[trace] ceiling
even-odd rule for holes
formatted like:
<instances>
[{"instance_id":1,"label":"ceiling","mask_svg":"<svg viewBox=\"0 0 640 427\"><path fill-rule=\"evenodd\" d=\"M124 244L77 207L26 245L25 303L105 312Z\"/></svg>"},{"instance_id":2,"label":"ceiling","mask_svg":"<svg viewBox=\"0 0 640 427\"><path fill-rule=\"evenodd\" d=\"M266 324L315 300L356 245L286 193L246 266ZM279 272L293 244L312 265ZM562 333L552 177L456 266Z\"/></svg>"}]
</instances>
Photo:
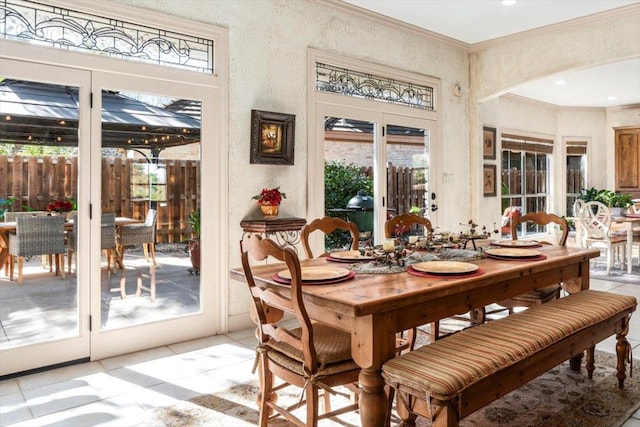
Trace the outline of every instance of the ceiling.
<instances>
[{"instance_id":1,"label":"ceiling","mask_svg":"<svg viewBox=\"0 0 640 427\"><path fill-rule=\"evenodd\" d=\"M471 45L502 37L583 17L634 4L640 4L638 0L520 0L511 6L503 6L500 0L342 0L345 2ZM640 104L640 51L638 58L553 75L512 89L509 93L563 106L608 107L633 104ZM564 84L555 84L559 80L563 80Z\"/></svg>"}]
</instances>

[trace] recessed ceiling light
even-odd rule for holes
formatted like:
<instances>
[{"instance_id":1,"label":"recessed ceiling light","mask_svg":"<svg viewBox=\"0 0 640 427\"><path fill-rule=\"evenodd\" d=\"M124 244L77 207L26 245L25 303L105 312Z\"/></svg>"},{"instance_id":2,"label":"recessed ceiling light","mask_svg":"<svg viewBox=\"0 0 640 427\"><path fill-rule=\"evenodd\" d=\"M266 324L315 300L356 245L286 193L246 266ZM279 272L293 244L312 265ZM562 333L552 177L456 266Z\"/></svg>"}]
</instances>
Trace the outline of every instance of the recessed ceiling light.
<instances>
[{"instance_id":1,"label":"recessed ceiling light","mask_svg":"<svg viewBox=\"0 0 640 427\"><path fill-rule=\"evenodd\" d=\"M555 84L558 85L562 85L566 84L566 81L562 79L559 79L555 81Z\"/></svg>"},{"instance_id":2,"label":"recessed ceiling light","mask_svg":"<svg viewBox=\"0 0 640 427\"><path fill-rule=\"evenodd\" d=\"M610 101L615 101L617 99L616 96L609 96L607 99Z\"/></svg>"},{"instance_id":3,"label":"recessed ceiling light","mask_svg":"<svg viewBox=\"0 0 640 427\"><path fill-rule=\"evenodd\" d=\"M515 0L502 0L502 5L507 6L515 5L518 2Z\"/></svg>"}]
</instances>

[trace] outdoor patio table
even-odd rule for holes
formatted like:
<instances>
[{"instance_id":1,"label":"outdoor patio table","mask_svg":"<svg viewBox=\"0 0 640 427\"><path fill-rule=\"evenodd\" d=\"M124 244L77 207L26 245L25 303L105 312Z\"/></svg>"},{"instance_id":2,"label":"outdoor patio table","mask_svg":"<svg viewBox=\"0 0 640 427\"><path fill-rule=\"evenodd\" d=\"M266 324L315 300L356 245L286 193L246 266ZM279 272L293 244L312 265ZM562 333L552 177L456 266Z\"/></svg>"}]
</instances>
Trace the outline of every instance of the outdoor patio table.
<instances>
[{"instance_id":1,"label":"outdoor patio table","mask_svg":"<svg viewBox=\"0 0 640 427\"><path fill-rule=\"evenodd\" d=\"M485 306L539 288L562 282L567 292L577 292L589 288L589 260L600 255L598 250L545 246L538 249L545 255L537 260L499 260L486 258L472 261L482 269L483 274L470 277L420 277L404 272L392 274L358 274L351 280L340 283L304 287L304 302L311 319L325 323L351 333L352 357L362 369L359 379L362 390L360 400L360 415L363 426L383 426L385 422L387 400L384 388L385 383L381 375L381 365L395 355L395 333ZM254 277L260 286L284 286L273 279L275 273L283 269L282 263L259 266L254 271ZM321 266L333 264L326 257L301 261L301 267ZM231 277L240 280L245 279L241 268L231 269Z\"/></svg>"}]
</instances>

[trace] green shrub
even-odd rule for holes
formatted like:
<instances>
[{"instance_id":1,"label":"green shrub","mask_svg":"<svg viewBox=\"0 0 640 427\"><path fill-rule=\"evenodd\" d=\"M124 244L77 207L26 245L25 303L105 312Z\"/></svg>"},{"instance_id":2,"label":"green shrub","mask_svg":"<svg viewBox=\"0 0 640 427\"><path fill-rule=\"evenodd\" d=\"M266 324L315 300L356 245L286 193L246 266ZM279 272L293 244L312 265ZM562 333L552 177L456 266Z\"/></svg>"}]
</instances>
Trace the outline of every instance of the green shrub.
<instances>
[{"instance_id":1,"label":"green shrub","mask_svg":"<svg viewBox=\"0 0 640 427\"><path fill-rule=\"evenodd\" d=\"M359 190L363 190L369 195L373 195L373 179L362 172L361 167L353 164L346 164L342 162L335 161L325 162L325 216L338 216L328 210L339 208L345 208L350 199L355 196ZM348 248L351 236L347 233L333 233L325 237L326 251Z\"/></svg>"}]
</instances>

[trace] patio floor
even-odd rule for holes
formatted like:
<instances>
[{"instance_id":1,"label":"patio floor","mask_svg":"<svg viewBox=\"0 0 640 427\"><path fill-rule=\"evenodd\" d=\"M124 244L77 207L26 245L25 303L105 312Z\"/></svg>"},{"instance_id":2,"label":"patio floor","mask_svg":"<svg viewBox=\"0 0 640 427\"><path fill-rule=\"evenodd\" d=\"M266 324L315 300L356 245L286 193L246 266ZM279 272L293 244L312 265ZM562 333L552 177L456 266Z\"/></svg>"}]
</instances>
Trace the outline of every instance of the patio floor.
<instances>
[{"instance_id":1,"label":"patio floor","mask_svg":"<svg viewBox=\"0 0 640 427\"><path fill-rule=\"evenodd\" d=\"M124 259L125 269L109 273L104 265L101 271L101 328L112 329L150 322L195 312L200 309L200 277L189 273L191 266L184 244L160 245L156 246L156 299L152 302L148 291L143 291L140 297L136 297L138 273L150 274L150 264L146 262L141 251L126 249ZM68 274L64 280L42 268L40 257L35 257L25 264L23 285L19 286L16 281L10 281L4 271L0 274L0 348L5 349L22 345L77 335L77 285L75 272ZM126 299L122 299L120 293L120 282L123 272L125 276ZM143 276L143 284L148 287L150 278Z\"/></svg>"}]
</instances>

